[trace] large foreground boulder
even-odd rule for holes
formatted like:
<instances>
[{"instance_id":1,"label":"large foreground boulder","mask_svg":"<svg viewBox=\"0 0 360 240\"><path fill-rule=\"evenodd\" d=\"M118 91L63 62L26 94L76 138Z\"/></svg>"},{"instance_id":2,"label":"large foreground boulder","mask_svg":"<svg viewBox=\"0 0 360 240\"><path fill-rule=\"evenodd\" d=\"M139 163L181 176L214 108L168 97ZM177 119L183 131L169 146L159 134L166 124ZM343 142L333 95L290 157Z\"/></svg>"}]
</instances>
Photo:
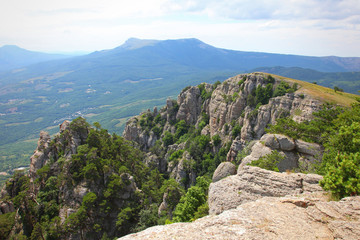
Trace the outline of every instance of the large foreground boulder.
<instances>
[{"instance_id":1,"label":"large foreground boulder","mask_svg":"<svg viewBox=\"0 0 360 240\"><path fill-rule=\"evenodd\" d=\"M259 199L255 201L242 204L235 209L229 210L224 212L219 215L210 215L190 223L176 223L169 225L151 227L141 232L125 236L121 240L152 239L184 239L188 240L209 239L286 239L359 239L360 233L360 197L352 197L346 198L338 202L328 202L323 200L323 197L318 197L310 196L306 197L303 195L299 197L284 197L280 198L272 197L267 197Z\"/></svg>"},{"instance_id":2,"label":"large foreground boulder","mask_svg":"<svg viewBox=\"0 0 360 240\"><path fill-rule=\"evenodd\" d=\"M291 173L281 173L270 171L256 167L249 166L245 166L239 170L237 175L230 176L216 182L210 184L208 201L210 214L218 214L226 210L234 208L243 203L255 200L266 196L279 197L290 195L295 195L303 193L320 192L324 190L317 183L323 178L319 175L313 174Z\"/></svg>"}]
</instances>

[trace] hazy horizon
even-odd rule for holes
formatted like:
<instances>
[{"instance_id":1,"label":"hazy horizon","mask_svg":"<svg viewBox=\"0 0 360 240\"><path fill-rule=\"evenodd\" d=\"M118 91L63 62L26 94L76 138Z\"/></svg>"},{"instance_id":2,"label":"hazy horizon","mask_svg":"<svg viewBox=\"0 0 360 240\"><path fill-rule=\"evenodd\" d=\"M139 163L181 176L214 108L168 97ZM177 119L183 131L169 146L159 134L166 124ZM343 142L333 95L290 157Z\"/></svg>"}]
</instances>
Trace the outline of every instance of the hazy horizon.
<instances>
[{"instance_id":1,"label":"hazy horizon","mask_svg":"<svg viewBox=\"0 0 360 240\"><path fill-rule=\"evenodd\" d=\"M143 39L155 39L159 40L189 38L196 38L215 47L242 51L261 52L315 56L360 57L360 1L356 0L310 0L306 1L290 0L231 0L225 1L205 0L155 0L149 1L141 0L127 1L109 0L102 2L91 0L86 1L80 0L75 2L70 0L56 1L48 1L38 0L30 1L21 0L17 1L3 1L0 5L2 12L0 18L3 23L0 27L0 45L14 45L33 51L56 53L90 52L114 48L120 45L132 37Z\"/></svg>"}]
</instances>

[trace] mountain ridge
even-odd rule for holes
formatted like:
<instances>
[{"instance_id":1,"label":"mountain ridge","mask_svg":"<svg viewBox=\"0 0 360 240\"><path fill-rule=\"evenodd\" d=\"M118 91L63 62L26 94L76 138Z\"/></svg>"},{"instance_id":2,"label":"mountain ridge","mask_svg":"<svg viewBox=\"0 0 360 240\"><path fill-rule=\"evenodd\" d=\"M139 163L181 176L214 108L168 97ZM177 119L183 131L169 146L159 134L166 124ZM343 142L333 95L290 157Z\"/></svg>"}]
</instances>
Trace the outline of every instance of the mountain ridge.
<instances>
[{"instance_id":1,"label":"mountain ridge","mask_svg":"<svg viewBox=\"0 0 360 240\"><path fill-rule=\"evenodd\" d=\"M27 50L19 47L15 45L5 45L0 48L0 71L7 71L15 69L42 62L66 58L69 58L70 56L59 54L52 54L33 51Z\"/></svg>"}]
</instances>

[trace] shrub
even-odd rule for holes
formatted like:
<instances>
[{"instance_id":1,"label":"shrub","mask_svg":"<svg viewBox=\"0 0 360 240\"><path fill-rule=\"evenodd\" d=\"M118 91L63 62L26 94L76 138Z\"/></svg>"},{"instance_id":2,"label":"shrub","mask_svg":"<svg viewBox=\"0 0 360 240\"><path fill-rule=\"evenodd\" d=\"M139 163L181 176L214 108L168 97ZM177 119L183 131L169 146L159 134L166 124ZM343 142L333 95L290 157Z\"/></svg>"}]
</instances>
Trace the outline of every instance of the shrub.
<instances>
[{"instance_id":1,"label":"shrub","mask_svg":"<svg viewBox=\"0 0 360 240\"><path fill-rule=\"evenodd\" d=\"M251 166L256 166L265 169L273 171L279 172L278 165L278 163L282 161L284 158L278 151L274 150L271 153L259 158L258 160L255 160L250 163Z\"/></svg>"},{"instance_id":2,"label":"shrub","mask_svg":"<svg viewBox=\"0 0 360 240\"><path fill-rule=\"evenodd\" d=\"M324 177L320 182L320 184L325 190L329 190L335 198L339 199L346 196L351 196L360 194L360 167L359 169L360 161L360 152L347 154L345 153L339 153L336 157L336 164L327 166L327 172Z\"/></svg>"},{"instance_id":3,"label":"shrub","mask_svg":"<svg viewBox=\"0 0 360 240\"><path fill-rule=\"evenodd\" d=\"M217 134L213 136L212 139L214 146L219 146L221 143L221 139L219 135Z\"/></svg>"},{"instance_id":4,"label":"shrub","mask_svg":"<svg viewBox=\"0 0 360 240\"><path fill-rule=\"evenodd\" d=\"M172 134L170 132L166 131L162 140L163 140L164 146L166 147L173 144L174 142L174 138Z\"/></svg>"},{"instance_id":5,"label":"shrub","mask_svg":"<svg viewBox=\"0 0 360 240\"><path fill-rule=\"evenodd\" d=\"M235 138L241 133L241 126L237 125L232 129L232 137Z\"/></svg>"},{"instance_id":6,"label":"shrub","mask_svg":"<svg viewBox=\"0 0 360 240\"><path fill-rule=\"evenodd\" d=\"M174 152L170 155L169 160L170 162L175 161L176 161L180 158L181 158L184 152L184 151L185 150L181 149L179 150L178 150Z\"/></svg>"}]
</instances>

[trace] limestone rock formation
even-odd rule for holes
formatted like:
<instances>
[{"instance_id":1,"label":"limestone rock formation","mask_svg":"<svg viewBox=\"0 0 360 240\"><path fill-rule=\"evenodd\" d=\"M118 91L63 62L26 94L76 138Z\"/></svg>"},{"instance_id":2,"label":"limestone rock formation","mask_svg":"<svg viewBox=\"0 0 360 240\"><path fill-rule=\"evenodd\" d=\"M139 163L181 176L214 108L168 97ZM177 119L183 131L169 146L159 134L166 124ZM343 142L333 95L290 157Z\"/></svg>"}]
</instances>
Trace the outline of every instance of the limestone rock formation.
<instances>
[{"instance_id":1,"label":"limestone rock formation","mask_svg":"<svg viewBox=\"0 0 360 240\"><path fill-rule=\"evenodd\" d=\"M269 154L274 150L278 151L282 155L284 156L284 160L280 161L278 164L279 171L283 172L283 171L295 169L306 170L311 170L311 164L317 161L321 161L323 153L323 148L318 144L314 143L310 143L300 140L294 140L286 136L278 134L266 134L261 137L261 139L255 142L251 148L251 153L241 160L240 168L248 164L253 161L265 156Z\"/></svg>"},{"instance_id":2,"label":"limestone rock formation","mask_svg":"<svg viewBox=\"0 0 360 240\"><path fill-rule=\"evenodd\" d=\"M217 134L220 138L222 143L218 146L211 146L213 156L230 141L232 145L227 153L226 161L231 162L235 161L237 156L250 141L258 140L264 135L266 126L275 123L277 118L284 116L289 116L296 121L311 120L312 113L320 109L321 102L309 96L295 92L271 98L260 106L251 103L255 98L257 88L265 89L270 83L273 92L281 83L281 79L274 79L263 73L253 73L251 74L243 74L227 79L223 83L211 85L205 83L195 87L187 87L181 92L176 100L168 99L162 109L151 112L150 110L130 119L127 123L123 135L125 139L137 142L140 149L149 152L159 139L165 154L155 157L153 152L147 162L160 163L164 166L173 150L171 143L165 145L162 140L168 132L174 136L177 130L176 123L183 120L189 128L193 127L199 129L201 124L200 134L208 136L212 139ZM306 166L316 159L307 152L301 153L300 158L295 154L307 146L296 149L294 140L279 135L271 138L275 145L266 145L267 149L258 145L254 146L265 154L275 149L281 149L288 160L279 165L281 170L297 168L300 161L302 166ZM158 167L161 173L170 174L177 167L172 164L166 168ZM184 164L180 160L177 164Z\"/></svg>"},{"instance_id":3,"label":"limestone rock formation","mask_svg":"<svg viewBox=\"0 0 360 240\"><path fill-rule=\"evenodd\" d=\"M176 223L169 225L151 227L141 232L128 235L119 239L124 240L148 239L150 240L175 239L193 240L204 239L252 239L256 240L269 239L341 239L355 240L359 238L360 234L360 197L351 197L345 198L338 202L327 202L322 195L315 196L313 195L300 195L296 197L264 197L251 202L244 203L240 205L235 209L228 210L223 212L219 215L210 215L190 223Z\"/></svg>"},{"instance_id":4,"label":"limestone rock formation","mask_svg":"<svg viewBox=\"0 0 360 240\"><path fill-rule=\"evenodd\" d=\"M30 175L34 176L36 173L36 171L42 167L49 161L50 157L49 155L50 151L50 140L51 142L50 136L47 132L41 131L40 134L37 147L30 159Z\"/></svg>"},{"instance_id":5,"label":"limestone rock formation","mask_svg":"<svg viewBox=\"0 0 360 240\"><path fill-rule=\"evenodd\" d=\"M289 195L295 195L303 193L320 192L323 190L318 183L322 178L322 176L314 174L290 173L279 173L262 169L257 167L245 166L239 170L237 175L230 176L217 182L212 183L210 184L208 200L210 214L218 214L226 210L234 208L243 203L252 201L267 196L279 197Z\"/></svg>"},{"instance_id":6,"label":"limestone rock formation","mask_svg":"<svg viewBox=\"0 0 360 240\"><path fill-rule=\"evenodd\" d=\"M216 182L230 175L235 175L236 173L236 167L233 163L229 162L222 162L217 168L214 173L212 179L213 182Z\"/></svg>"},{"instance_id":7,"label":"limestone rock formation","mask_svg":"<svg viewBox=\"0 0 360 240\"><path fill-rule=\"evenodd\" d=\"M202 103L201 102L200 91L198 87L190 87L187 91L183 92L178 96L178 100L177 100L179 107L179 109L176 115L176 119L183 120L188 124L196 124L197 121L200 113L201 113L201 107Z\"/></svg>"}]
</instances>

